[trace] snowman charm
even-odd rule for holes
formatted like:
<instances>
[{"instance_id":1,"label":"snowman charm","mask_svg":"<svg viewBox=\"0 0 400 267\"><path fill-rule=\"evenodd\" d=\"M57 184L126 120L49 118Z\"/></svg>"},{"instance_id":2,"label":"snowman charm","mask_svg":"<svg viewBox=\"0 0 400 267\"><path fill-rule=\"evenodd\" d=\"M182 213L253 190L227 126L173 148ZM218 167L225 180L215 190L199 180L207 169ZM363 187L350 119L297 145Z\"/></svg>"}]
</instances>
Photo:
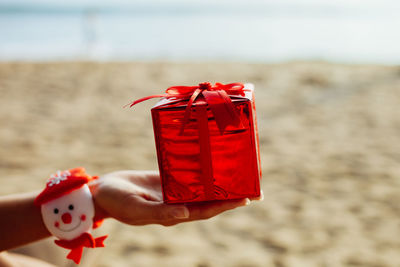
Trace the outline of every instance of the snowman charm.
<instances>
[{"instance_id":1,"label":"snowman charm","mask_svg":"<svg viewBox=\"0 0 400 267\"><path fill-rule=\"evenodd\" d=\"M100 247L104 247L103 241L107 236L93 238L89 231L93 228L96 228L99 222L93 222L95 212L92 197L87 183L91 180L96 178L86 174L84 168L77 168L66 171L60 171L50 177L45 188L35 199L35 205L40 206L43 222L51 234L58 238L55 242L58 246L71 250L67 258L73 260L76 264L80 263L81 258L84 247L93 248Z\"/></svg>"}]
</instances>

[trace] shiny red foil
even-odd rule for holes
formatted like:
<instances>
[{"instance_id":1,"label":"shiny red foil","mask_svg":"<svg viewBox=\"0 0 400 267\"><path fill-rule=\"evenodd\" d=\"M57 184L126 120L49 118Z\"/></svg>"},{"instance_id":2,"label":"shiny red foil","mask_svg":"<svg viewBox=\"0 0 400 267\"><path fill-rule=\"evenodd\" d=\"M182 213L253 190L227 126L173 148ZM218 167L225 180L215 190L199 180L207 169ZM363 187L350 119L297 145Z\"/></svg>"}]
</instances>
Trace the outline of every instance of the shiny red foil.
<instances>
[{"instance_id":1,"label":"shiny red foil","mask_svg":"<svg viewBox=\"0 0 400 267\"><path fill-rule=\"evenodd\" d=\"M192 104L190 119L184 126L183 133L181 131L184 115L188 100L180 100L162 99L152 110L152 116L164 201L166 203L183 203L235 199L260 196L260 184L261 174L259 152L259 146L253 90L251 84L247 84L245 89L252 89L245 92L245 96L230 96L242 124L237 126L228 125L222 134L216 123L214 116L204 98L200 97Z\"/></svg>"}]
</instances>

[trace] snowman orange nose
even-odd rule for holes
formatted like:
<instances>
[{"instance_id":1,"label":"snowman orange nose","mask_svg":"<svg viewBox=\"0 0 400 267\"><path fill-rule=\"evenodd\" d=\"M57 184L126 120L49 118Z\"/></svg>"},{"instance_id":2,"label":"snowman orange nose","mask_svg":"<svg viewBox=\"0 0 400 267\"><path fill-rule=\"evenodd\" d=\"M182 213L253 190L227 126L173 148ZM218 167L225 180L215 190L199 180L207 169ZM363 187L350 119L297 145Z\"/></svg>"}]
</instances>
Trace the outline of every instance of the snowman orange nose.
<instances>
[{"instance_id":1,"label":"snowman orange nose","mask_svg":"<svg viewBox=\"0 0 400 267\"><path fill-rule=\"evenodd\" d=\"M64 224L67 224L71 223L72 219L71 215L69 214L71 213L64 213L61 217L62 220Z\"/></svg>"}]
</instances>

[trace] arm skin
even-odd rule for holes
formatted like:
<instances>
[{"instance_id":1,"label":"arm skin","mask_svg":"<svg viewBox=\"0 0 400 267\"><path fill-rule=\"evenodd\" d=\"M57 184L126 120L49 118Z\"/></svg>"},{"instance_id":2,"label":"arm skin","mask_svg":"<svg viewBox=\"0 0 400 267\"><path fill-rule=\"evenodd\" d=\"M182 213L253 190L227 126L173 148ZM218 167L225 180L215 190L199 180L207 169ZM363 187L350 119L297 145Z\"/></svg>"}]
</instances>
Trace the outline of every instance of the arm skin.
<instances>
[{"instance_id":1,"label":"arm skin","mask_svg":"<svg viewBox=\"0 0 400 267\"><path fill-rule=\"evenodd\" d=\"M88 184L94 199L96 219L113 218L125 224L134 225L161 224L159 225L170 226L180 223L199 220L204 220L215 216L225 211L250 204L250 199L243 199L224 201L218 201L186 205L182 204L168 205L163 203L160 178L157 172L151 171L119 171L104 175ZM30 243L51 236L42 220L40 209L34 205L34 199L40 192L25 193L6 196L0 196L0 252ZM253 200L262 200L262 196Z\"/></svg>"},{"instance_id":2,"label":"arm skin","mask_svg":"<svg viewBox=\"0 0 400 267\"><path fill-rule=\"evenodd\" d=\"M50 234L46 228L42 220L40 209L34 205L34 199L40 192L32 192L30 193L18 194L6 196L0 196L0 251L11 249L31 242L45 238L50 236Z\"/></svg>"}]
</instances>

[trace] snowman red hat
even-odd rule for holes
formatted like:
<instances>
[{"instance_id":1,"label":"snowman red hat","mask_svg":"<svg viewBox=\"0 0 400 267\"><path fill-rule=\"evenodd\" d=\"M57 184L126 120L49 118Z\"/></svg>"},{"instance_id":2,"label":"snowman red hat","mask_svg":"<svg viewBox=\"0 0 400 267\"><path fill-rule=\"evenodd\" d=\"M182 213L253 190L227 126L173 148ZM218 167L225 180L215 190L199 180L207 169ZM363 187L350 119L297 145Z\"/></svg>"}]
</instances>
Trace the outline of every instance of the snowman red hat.
<instances>
[{"instance_id":1,"label":"snowman red hat","mask_svg":"<svg viewBox=\"0 0 400 267\"><path fill-rule=\"evenodd\" d=\"M74 190L81 188L85 184L86 184L91 180L97 177L92 177L85 173L85 169L81 167L65 171L59 171L51 176L46 185L46 188L36 197L35 201L35 205L39 206L48 202L55 199L68 194Z\"/></svg>"}]
</instances>

